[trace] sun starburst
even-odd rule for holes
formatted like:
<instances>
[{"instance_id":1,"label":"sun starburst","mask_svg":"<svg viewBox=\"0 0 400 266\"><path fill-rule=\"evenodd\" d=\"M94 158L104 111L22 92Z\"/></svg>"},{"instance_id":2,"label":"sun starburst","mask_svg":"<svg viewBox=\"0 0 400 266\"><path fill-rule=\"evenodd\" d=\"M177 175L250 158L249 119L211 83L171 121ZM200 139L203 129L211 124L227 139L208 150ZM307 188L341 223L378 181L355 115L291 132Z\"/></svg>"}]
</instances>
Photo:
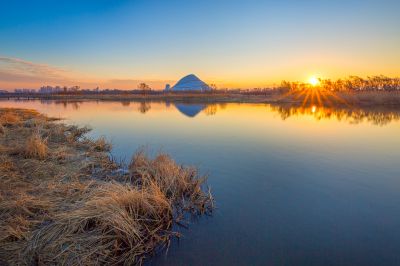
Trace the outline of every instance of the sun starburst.
<instances>
[{"instance_id":1,"label":"sun starburst","mask_svg":"<svg viewBox=\"0 0 400 266\"><path fill-rule=\"evenodd\" d=\"M316 76L311 76L308 81L310 85L311 84L312 86L316 86L319 85L320 81L319 80Z\"/></svg>"}]
</instances>

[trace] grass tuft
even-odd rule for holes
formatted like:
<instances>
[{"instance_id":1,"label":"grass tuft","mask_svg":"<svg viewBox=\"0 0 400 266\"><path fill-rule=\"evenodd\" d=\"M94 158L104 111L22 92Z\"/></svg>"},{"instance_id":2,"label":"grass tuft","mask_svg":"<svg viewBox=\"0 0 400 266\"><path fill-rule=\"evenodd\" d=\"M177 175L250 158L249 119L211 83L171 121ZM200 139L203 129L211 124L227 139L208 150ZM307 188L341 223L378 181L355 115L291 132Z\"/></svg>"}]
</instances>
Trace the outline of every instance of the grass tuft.
<instances>
[{"instance_id":1,"label":"grass tuft","mask_svg":"<svg viewBox=\"0 0 400 266\"><path fill-rule=\"evenodd\" d=\"M112 147L112 144L106 141L106 140L103 136L98 139L93 141L92 142L92 148L94 151L103 152L107 152L111 151Z\"/></svg>"},{"instance_id":2,"label":"grass tuft","mask_svg":"<svg viewBox=\"0 0 400 266\"><path fill-rule=\"evenodd\" d=\"M24 155L28 158L32 158L36 159L43 160L47 158L49 152L48 151L47 140L42 138L39 133L36 132L27 140L25 148Z\"/></svg>"},{"instance_id":3,"label":"grass tuft","mask_svg":"<svg viewBox=\"0 0 400 266\"><path fill-rule=\"evenodd\" d=\"M82 127L74 126L70 126L66 129L67 139L70 143L73 143L77 141L92 129L88 128L90 127Z\"/></svg>"},{"instance_id":4,"label":"grass tuft","mask_svg":"<svg viewBox=\"0 0 400 266\"><path fill-rule=\"evenodd\" d=\"M163 153L158 154L154 159L150 158L143 149L137 152L133 157L129 166L132 181L138 186L156 186L168 199L176 208L180 215L185 211L189 211L193 214L199 214L210 213L213 208L213 198L202 190L206 180L206 176L200 176L196 168L192 167L187 167L179 165L168 155Z\"/></svg>"}]
</instances>

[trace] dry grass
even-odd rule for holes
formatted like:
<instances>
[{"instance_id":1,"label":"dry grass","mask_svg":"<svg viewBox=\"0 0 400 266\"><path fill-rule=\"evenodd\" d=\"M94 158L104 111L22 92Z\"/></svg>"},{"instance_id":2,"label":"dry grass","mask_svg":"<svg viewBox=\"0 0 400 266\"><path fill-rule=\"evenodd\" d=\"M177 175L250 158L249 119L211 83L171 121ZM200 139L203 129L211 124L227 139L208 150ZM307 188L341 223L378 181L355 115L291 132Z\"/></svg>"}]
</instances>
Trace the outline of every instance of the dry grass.
<instances>
[{"instance_id":1,"label":"dry grass","mask_svg":"<svg viewBox=\"0 0 400 266\"><path fill-rule=\"evenodd\" d=\"M137 186L157 186L168 199L176 207L180 214L184 211L188 211L194 214L200 214L207 213L213 209L213 200L210 193L203 193L202 186L206 180L206 177L200 177L197 172L197 169L193 167L184 167L177 164L169 155L161 153L157 155L154 159L150 159L144 150L140 150L133 157L129 167L132 179Z\"/></svg>"},{"instance_id":2,"label":"dry grass","mask_svg":"<svg viewBox=\"0 0 400 266\"><path fill-rule=\"evenodd\" d=\"M161 242L166 242L170 234L167 230L171 224L172 210L168 201L162 193L152 188L140 189L127 185L113 183L100 186L83 200L82 204L67 213L62 213L55 217L54 222L36 231L29 245L26 250L28 257L36 257L32 254L39 254L38 259L48 264L88 265L97 264L122 264L127 265L140 264L146 254L154 249Z\"/></svg>"},{"instance_id":3,"label":"dry grass","mask_svg":"<svg viewBox=\"0 0 400 266\"><path fill-rule=\"evenodd\" d=\"M357 107L376 106L374 107L381 106L398 106L400 103L400 93L396 91L356 91L352 92L337 92L334 94L336 98L340 100L339 104L332 102L339 107L343 105L343 103Z\"/></svg>"},{"instance_id":4,"label":"dry grass","mask_svg":"<svg viewBox=\"0 0 400 266\"><path fill-rule=\"evenodd\" d=\"M67 140L71 143L73 143L77 141L87 133L91 130L91 129L87 127L69 126L69 127L65 129L66 134L67 136Z\"/></svg>"},{"instance_id":5,"label":"dry grass","mask_svg":"<svg viewBox=\"0 0 400 266\"><path fill-rule=\"evenodd\" d=\"M40 135L40 134L36 132L27 140L25 148L24 155L28 158L35 158L41 160L47 159L48 153L47 139L43 139Z\"/></svg>"},{"instance_id":6,"label":"dry grass","mask_svg":"<svg viewBox=\"0 0 400 266\"><path fill-rule=\"evenodd\" d=\"M179 223L183 218L183 214L186 210L193 214L211 213L213 206L213 200L210 194L204 193L200 188L206 178L200 178L194 168L189 168L177 165L169 156L162 154L151 160L143 151L139 151L133 158L129 168L129 174L110 182L98 183L85 192L82 198L67 211L57 214L48 225L42 227L34 232L28 246L24 250L24 258L31 258L24 263L33 264L32 258L48 264L89 265L94 264L122 264L126 265L141 264L148 254L161 246L169 245L170 238L179 235L171 231L174 222Z\"/></svg>"},{"instance_id":7,"label":"dry grass","mask_svg":"<svg viewBox=\"0 0 400 266\"><path fill-rule=\"evenodd\" d=\"M107 142L105 138L103 136L98 139L93 141L91 146L93 150L100 152L105 151L103 152L107 152L111 151L112 147L111 143Z\"/></svg>"},{"instance_id":8,"label":"dry grass","mask_svg":"<svg viewBox=\"0 0 400 266\"><path fill-rule=\"evenodd\" d=\"M172 231L173 224L180 224L186 212L197 214L212 213L213 201L211 194L203 191L205 177L199 176L195 168L178 165L168 155L160 154L152 159L142 150L135 155L126 170L120 171L123 166L110 159L107 153L112 147L104 138L92 141L84 136L88 129L51 122L48 118L33 111L0 109L0 115L15 116L18 123L8 124L7 129L0 139L0 264L21 265L58 265L141 264L146 257L152 254L161 247L168 246L171 238L179 235Z\"/></svg>"},{"instance_id":9,"label":"dry grass","mask_svg":"<svg viewBox=\"0 0 400 266\"><path fill-rule=\"evenodd\" d=\"M45 217L49 210L52 204L49 200L40 200L36 197L23 192L19 196L13 200L3 200L0 204L0 209L1 215L0 217L6 221L5 225L1 227L1 233L0 242L13 242L21 240L26 240L30 233L28 229L40 220L29 219L29 217L34 217L40 215Z\"/></svg>"},{"instance_id":10,"label":"dry grass","mask_svg":"<svg viewBox=\"0 0 400 266\"><path fill-rule=\"evenodd\" d=\"M6 113L1 114L0 119L1 124L7 126L11 126L20 123L21 121L20 117L14 113L10 111L4 112Z\"/></svg>"}]
</instances>

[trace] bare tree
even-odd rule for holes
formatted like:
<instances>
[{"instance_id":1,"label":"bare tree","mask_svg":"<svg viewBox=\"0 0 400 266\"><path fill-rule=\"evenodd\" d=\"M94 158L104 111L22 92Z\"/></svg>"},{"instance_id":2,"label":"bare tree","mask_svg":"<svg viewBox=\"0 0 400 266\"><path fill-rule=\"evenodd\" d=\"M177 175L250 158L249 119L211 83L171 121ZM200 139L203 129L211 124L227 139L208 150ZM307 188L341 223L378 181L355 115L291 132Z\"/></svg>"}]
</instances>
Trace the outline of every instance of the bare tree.
<instances>
[{"instance_id":1,"label":"bare tree","mask_svg":"<svg viewBox=\"0 0 400 266\"><path fill-rule=\"evenodd\" d=\"M149 91L151 91L151 90L150 86L145 83L141 83L138 85L138 89L143 91L145 93Z\"/></svg>"},{"instance_id":2,"label":"bare tree","mask_svg":"<svg viewBox=\"0 0 400 266\"><path fill-rule=\"evenodd\" d=\"M215 84L210 84L208 85L212 91L216 91L217 89L217 85Z\"/></svg>"}]
</instances>

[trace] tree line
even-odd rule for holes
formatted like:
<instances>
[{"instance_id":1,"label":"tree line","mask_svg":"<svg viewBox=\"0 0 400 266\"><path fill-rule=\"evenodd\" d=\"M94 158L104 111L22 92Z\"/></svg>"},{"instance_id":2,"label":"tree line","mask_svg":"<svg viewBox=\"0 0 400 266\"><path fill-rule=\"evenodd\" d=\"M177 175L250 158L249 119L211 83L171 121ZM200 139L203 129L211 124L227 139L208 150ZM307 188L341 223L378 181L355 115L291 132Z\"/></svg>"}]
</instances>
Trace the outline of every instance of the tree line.
<instances>
[{"instance_id":1,"label":"tree line","mask_svg":"<svg viewBox=\"0 0 400 266\"><path fill-rule=\"evenodd\" d=\"M332 91L395 91L400 90L400 77L392 78L386 76L380 75L378 76L371 76L366 78L362 78L358 76L350 76L350 78L333 80L329 79L319 79L319 84L314 86L308 83L300 82L296 82L282 81L280 87L282 89L293 91L308 89L314 87L316 87Z\"/></svg>"}]
</instances>

